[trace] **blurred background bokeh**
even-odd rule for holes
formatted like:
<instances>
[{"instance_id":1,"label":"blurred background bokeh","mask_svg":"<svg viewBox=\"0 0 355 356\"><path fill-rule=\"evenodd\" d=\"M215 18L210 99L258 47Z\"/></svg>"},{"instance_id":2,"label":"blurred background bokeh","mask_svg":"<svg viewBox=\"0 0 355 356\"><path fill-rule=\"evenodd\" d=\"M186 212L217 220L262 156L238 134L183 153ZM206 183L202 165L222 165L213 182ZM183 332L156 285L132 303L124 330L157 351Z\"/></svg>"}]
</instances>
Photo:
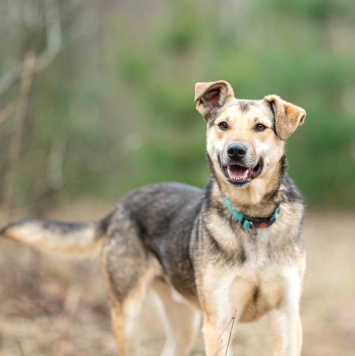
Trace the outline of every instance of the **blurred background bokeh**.
<instances>
[{"instance_id":1,"label":"blurred background bokeh","mask_svg":"<svg viewBox=\"0 0 355 356\"><path fill-rule=\"evenodd\" d=\"M225 79L232 84L238 98L259 98L274 92L307 110L306 122L289 141L288 148L290 173L305 196L310 208L350 208L355 206L355 8L350 1L327 0L295 1L270 0L203 1L175 0L124 1L102 0L3 0L0 4L0 195L3 207L23 207L38 213L83 196L114 201L127 191L151 182L174 180L203 186L208 173L204 156L205 136L204 122L196 111L193 99L195 82Z\"/></svg>"},{"instance_id":2,"label":"blurred background bokeh","mask_svg":"<svg viewBox=\"0 0 355 356\"><path fill-rule=\"evenodd\" d=\"M149 183L173 180L203 186L209 174L205 158L205 123L194 108L194 86L196 82L224 79L232 83L237 97L259 99L268 94L276 94L308 111L306 121L289 140L287 147L290 174L305 197L310 213L306 230L311 258L304 305L306 355L351 355L355 350L353 336L355 332L354 264L351 252L354 248L355 174L355 6L352 0L195 0L0 0L0 219L2 224L11 219L31 215L69 219L90 219L106 213L124 193ZM14 355L15 348L22 355L109 355L114 353L105 298L97 267L85 263L72 265L42 259L30 249L22 255L17 245L1 241L0 312L0 355ZM69 325L80 326L81 334L105 332L85 349L72 348L80 342L69 331ZM32 335L21 329L28 340L37 340L41 346L28 348L32 353L25 352L25 342L17 336L19 324L39 328ZM44 329L64 336L59 347L56 335L41 343L38 339ZM78 304L83 303L79 320L72 316ZM258 352L245 351L240 354L262 354L262 345ZM104 352L103 340L111 346ZM86 330L89 324L99 330ZM238 342L246 342L243 333Z\"/></svg>"}]
</instances>

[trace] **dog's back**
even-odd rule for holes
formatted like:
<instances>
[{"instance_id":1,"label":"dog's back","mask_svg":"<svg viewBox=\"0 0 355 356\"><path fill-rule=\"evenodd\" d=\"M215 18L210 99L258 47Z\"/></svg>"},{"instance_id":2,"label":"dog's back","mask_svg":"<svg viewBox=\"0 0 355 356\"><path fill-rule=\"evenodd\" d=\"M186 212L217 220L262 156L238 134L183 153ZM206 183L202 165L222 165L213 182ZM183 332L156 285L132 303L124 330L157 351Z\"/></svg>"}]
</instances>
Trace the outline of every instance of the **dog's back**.
<instances>
[{"instance_id":1,"label":"dog's back","mask_svg":"<svg viewBox=\"0 0 355 356\"><path fill-rule=\"evenodd\" d=\"M176 183L157 184L139 189L125 196L112 213L98 222L86 223L65 223L36 220L29 220L11 224L0 231L1 235L48 251L72 254L88 254L102 246L103 272L111 300L112 321L118 349L121 355L134 355L138 353L136 328L149 287L159 298L168 338L162 354L180 356L190 354L199 328L198 308L204 316L204 336L207 356L227 354L230 334L225 331L232 317L237 321L254 321L270 310L274 337L274 352L278 355L300 355L302 342L302 330L299 315L299 305L305 268L305 253L302 239L300 235L304 209L303 200L286 173L285 141L305 120L305 111L273 94L260 100L242 100L235 98L232 87L225 80L209 83L197 83L195 93L196 107L207 122L207 155L212 175L204 190Z\"/></svg>"},{"instance_id":2,"label":"dog's back","mask_svg":"<svg viewBox=\"0 0 355 356\"><path fill-rule=\"evenodd\" d=\"M145 246L154 253L162 262L163 260L158 241L162 239L174 239L175 235L179 236L177 243L185 244L184 238L188 233L192 221L195 217L201 204L202 196L202 190L191 186L177 183L161 183L137 189L123 198L115 210L106 217L98 221L92 222L67 222L39 219L28 219L11 223L0 230L0 235L6 238L26 244L43 251L71 256L83 256L92 254L102 246L103 239L109 232L110 236L117 229L124 229L128 223L134 224L134 228L138 231ZM173 229L174 236L168 237ZM129 235L126 240L122 243L126 243L129 239Z\"/></svg>"}]
</instances>

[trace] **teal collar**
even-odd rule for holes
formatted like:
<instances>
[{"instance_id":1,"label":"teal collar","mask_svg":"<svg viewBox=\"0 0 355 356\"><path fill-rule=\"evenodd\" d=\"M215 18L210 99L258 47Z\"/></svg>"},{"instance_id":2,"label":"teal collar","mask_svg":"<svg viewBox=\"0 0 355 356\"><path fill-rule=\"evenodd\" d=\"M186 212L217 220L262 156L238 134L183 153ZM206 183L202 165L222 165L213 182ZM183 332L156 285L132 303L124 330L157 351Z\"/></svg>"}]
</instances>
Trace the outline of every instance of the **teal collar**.
<instances>
[{"instance_id":1,"label":"teal collar","mask_svg":"<svg viewBox=\"0 0 355 356\"><path fill-rule=\"evenodd\" d=\"M275 209L271 216L267 218L255 218L244 215L241 213L234 210L230 202L227 198L224 197L224 202L226 206L235 219L241 222L241 224L245 229L256 228L265 228L271 226L277 219L280 208L279 204Z\"/></svg>"}]
</instances>

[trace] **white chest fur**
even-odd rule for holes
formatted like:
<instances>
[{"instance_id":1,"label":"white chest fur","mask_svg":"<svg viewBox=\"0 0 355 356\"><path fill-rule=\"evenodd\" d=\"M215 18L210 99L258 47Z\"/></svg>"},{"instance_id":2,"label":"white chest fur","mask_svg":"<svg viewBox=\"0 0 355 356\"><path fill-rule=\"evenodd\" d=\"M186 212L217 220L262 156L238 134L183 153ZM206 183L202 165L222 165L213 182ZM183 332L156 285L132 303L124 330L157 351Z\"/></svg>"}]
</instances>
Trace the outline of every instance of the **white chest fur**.
<instances>
[{"instance_id":1,"label":"white chest fur","mask_svg":"<svg viewBox=\"0 0 355 356\"><path fill-rule=\"evenodd\" d=\"M301 291L302 278L296 268L271 266L260 268L251 268L251 266L230 269L220 268L211 265L205 270L203 283L206 291L208 291L204 299L207 304L207 309L218 310L218 315L224 320L228 320L236 312L237 319L243 322L247 322L256 320L269 311L276 308L290 307L297 313Z\"/></svg>"},{"instance_id":2,"label":"white chest fur","mask_svg":"<svg viewBox=\"0 0 355 356\"><path fill-rule=\"evenodd\" d=\"M208 309L219 310L218 315L227 320L235 311L238 319L245 322L256 320L272 309L286 307L298 312L303 276L305 268L305 256L301 247L293 245L292 241L287 241L289 236L295 236L298 232L293 230L292 226L286 229L282 220L267 229L260 229L257 236L253 237L248 233L244 232L237 239L234 233L226 223L222 224L216 221L210 221L209 227L223 250L232 251L237 255L237 251L243 249L245 256L243 263L237 260L233 263L223 263L223 257L217 263L214 261L205 266L202 276L202 283L204 292L201 299ZM285 237L285 229L288 235Z\"/></svg>"}]
</instances>

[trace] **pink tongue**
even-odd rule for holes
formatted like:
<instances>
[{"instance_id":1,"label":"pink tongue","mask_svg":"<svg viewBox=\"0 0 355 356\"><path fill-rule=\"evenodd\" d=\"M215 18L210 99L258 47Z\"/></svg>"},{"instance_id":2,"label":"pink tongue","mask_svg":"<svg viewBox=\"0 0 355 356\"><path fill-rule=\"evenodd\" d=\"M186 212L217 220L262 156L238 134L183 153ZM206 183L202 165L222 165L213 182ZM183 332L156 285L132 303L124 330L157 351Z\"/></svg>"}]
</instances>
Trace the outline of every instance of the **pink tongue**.
<instances>
[{"instance_id":1,"label":"pink tongue","mask_svg":"<svg viewBox=\"0 0 355 356\"><path fill-rule=\"evenodd\" d=\"M229 165L228 168L228 173L230 178L237 179L244 179L248 177L248 172L249 170L247 168L236 165Z\"/></svg>"}]
</instances>

